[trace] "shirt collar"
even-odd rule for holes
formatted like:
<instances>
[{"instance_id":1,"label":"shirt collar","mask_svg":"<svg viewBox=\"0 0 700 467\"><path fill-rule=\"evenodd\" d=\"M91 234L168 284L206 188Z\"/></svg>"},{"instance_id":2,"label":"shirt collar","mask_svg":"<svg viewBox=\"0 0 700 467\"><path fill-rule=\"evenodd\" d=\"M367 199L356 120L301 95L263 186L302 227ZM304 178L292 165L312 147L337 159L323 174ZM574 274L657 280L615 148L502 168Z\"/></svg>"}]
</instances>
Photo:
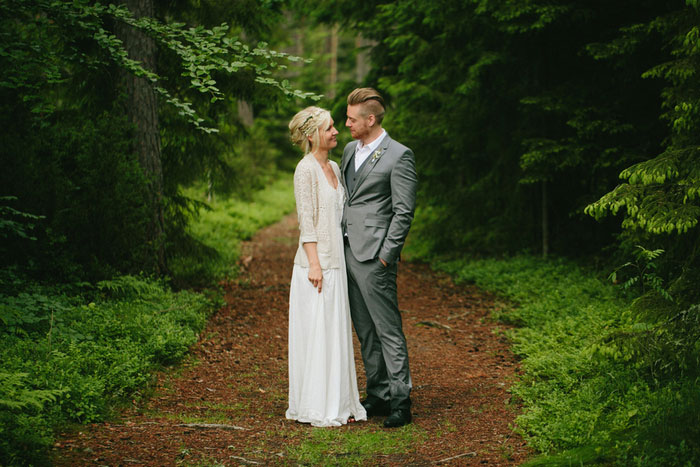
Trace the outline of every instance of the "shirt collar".
<instances>
[{"instance_id":1,"label":"shirt collar","mask_svg":"<svg viewBox=\"0 0 700 467\"><path fill-rule=\"evenodd\" d=\"M382 133L373 141L367 145L363 145L362 141L358 139L357 151L366 151L371 153L373 151L377 148L383 139L387 135L386 130L382 129Z\"/></svg>"}]
</instances>

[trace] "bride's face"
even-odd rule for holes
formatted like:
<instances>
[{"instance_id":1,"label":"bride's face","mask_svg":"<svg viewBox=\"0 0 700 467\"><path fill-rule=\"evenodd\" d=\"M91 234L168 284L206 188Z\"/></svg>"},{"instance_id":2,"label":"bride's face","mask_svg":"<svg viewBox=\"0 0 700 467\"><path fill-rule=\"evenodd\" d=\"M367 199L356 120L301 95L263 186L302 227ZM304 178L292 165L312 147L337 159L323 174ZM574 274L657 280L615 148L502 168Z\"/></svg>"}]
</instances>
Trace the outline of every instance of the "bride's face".
<instances>
[{"instance_id":1,"label":"bride's face","mask_svg":"<svg viewBox=\"0 0 700 467\"><path fill-rule=\"evenodd\" d=\"M327 128L319 128L319 149L322 150L327 151L337 146L337 141L336 136L338 133L334 126L334 121L331 119L329 124Z\"/></svg>"}]
</instances>

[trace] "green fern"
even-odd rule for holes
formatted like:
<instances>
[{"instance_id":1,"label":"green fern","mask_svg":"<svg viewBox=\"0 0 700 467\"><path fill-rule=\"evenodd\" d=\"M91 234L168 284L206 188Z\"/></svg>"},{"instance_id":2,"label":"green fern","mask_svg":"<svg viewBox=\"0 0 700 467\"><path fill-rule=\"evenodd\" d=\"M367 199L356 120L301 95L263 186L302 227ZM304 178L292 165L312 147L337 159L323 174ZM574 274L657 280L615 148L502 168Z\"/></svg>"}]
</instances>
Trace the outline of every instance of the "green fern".
<instances>
[{"instance_id":1,"label":"green fern","mask_svg":"<svg viewBox=\"0 0 700 467\"><path fill-rule=\"evenodd\" d=\"M145 297L161 294L163 291L162 287L157 283L152 281L148 281L141 278L129 275L115 277L110 280L101 281L97 283L97 288L101 291L107 293L110 297L124 299L128 298Z\"/></svg>"},{"instance_id":2,"label":"green fern","mask_svg":"<svg viewBox=\"0 0 700 467\"><path fill-rule=\"evenodd\" d=\"M649 250L638 244L635 251L636 261L632 262L628 262L618 267L609 275L608 279L614 283L619 283L618 278L618 273L623 270L630 269L634 271L633 275L621 283L621 287L626 290L632 289L636 284L643 296L650 289L656 292L665 299L674 302L673 298L665 288L663 279L657 275L655 271L657 267L655 261L664 253L664 249Z\"/></svg>"},{"instance_id":3,"label":"green fern","mask_svg":"<svg viewBox=\"0 0 700 467\"><path fill-rule=\"evenodd\" d=\"M27 386L25 381L28 375L27 373L8 373L0 372L0 410L24 411L30 409L41 410L46 402L55 402L58 397L65 391L62 390L44 390L32 389Z\"/></svg>"}]
</instances>

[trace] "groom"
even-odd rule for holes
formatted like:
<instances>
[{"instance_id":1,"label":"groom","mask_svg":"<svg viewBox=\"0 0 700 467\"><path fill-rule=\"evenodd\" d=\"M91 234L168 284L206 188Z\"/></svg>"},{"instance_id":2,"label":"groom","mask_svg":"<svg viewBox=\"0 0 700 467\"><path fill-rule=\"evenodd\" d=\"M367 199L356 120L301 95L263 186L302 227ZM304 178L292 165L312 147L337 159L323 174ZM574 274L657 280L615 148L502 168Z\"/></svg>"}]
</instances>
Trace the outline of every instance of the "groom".
<instances>
[{"instance_id":1,"label":"groom","mask_svg":"<svg viewBox=\"0 0 700 467\"><path fill-rule=\"evenodd\" d=\"M417 179L414 156L411 150L390 138L381 125L385 110L383 97L373 88L359 88L348 95L347 117L346 124L355 140L345 147L341 163L341 172L347 195L342 223L344 235L351 316L361 347L367 382L367 398L362 403L369 415L388 415L384 423L387 428L403 426L411 422L410 402L411 380L409 369L407 347L397 300L397 263L414 215Z\"/></svg>"}]
</instances>

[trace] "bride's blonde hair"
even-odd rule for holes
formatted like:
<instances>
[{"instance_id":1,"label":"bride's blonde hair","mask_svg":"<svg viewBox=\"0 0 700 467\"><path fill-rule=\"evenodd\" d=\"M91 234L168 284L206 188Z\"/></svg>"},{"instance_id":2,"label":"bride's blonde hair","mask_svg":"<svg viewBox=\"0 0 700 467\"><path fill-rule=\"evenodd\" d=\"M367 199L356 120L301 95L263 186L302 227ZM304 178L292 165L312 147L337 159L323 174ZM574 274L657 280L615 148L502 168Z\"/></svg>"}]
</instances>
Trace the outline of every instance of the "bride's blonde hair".
<instances>
[{"instance_id":1,"label":"bride's blonde hair","mask_svg":"<svg viewBox=\"0 0 700 467\"><path fill-rule=\"evenodd\" d=\"M310 106L298 112L290 121L289 125L290 136L292 143L300 147L305 154L311 152L313 149L318 147L320 138L319 133L319 129L329 127L331 119L330 111L314 106Z\"/></svg>"}]
</instances>

